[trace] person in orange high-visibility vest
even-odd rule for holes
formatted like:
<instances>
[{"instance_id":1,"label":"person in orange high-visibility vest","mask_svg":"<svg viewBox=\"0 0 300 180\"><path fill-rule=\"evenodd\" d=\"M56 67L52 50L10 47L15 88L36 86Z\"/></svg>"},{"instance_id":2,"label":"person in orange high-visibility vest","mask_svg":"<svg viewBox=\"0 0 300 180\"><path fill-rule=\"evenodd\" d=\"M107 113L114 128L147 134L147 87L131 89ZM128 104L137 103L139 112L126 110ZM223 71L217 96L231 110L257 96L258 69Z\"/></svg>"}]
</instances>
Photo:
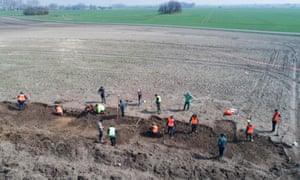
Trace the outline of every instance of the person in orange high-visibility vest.
<instances>
[{"instance_id":1,"label":"person in orange high-visibility vest","mask_svg":"<svg viewBox=\"0 0 300 180\"><path fill-rule=\"evenodd\" d=\"M275 109L273 114L272 121L272 132L274 132L277 126L277 125L281 119L281 115L279 111L277 110L279 109Z\"/></svg>"},{"instance_id":2,"label":"person in orange high-visibility vest","mask_svg":"<svg viewBox=\"0 0 300 180\"><path fill-rule=\"evenodd\" d=\"M197 116L197 114L193 114L190 119L190 124L192 125L192 129L191 133L196 132L197 132L198 124L199 124L199 120Z\"/></svg>"},{"instance_id":3,"label":"person in orange high-visibility vest","mask_svg":"<svg viewBox=\"0 0 300 180\"><path fill-rule=\"evenodd\" d=\"M247 125L245 133L246 133L246 140L249 140L251 143L253 141L254 127L251 122L252 121L248 121L248 125Z\"/></svg>"},{"instance_id":4,"label":"person in orange high-visibility vest","mask_svg":"<svg viewBox=\"0 0 300 180\"><path fill-rule=\"evenodd\" d=\"M57 115L61 115L62 117L63 113L63 109L62 106L56 105L55 106L55 112Z\"/></svg>"},{"instance_id":5,"label":"person in orange high-visibility vest","mask_svg":"<svg viewBox=\"0 0 300 180\"><path fill-rule=\"evenodd\" d=\"M159 130L158 125L154 122L153 121L151 128L150 127L150 132L153 137L155 137L159 134Z\"/></svg>"},{"instance_id":6,"label":"person in orange high-visibility vest","mask_svg":"<svg viewBox=\"0 0 300 180\"><path fill-rule=\"evenodd\" d=\"M24 93L22 90L18 95L17 98L18 103L20 110L24 108L25 106L25 102L26 102L28 98Z\"/></svg>"},{"instance_id":7,"label":"person in orange high-visibility vest","mask_svg":"<svg viewBox=\"0 0 300 180\"><path fill-rule=\"evenodd\" d=\"M176 122L172 114L167 120L167 124L166 124L168 128L168 133L170 138L173 138L175 128L176 124Z\"/></svg>"}]
</instances>

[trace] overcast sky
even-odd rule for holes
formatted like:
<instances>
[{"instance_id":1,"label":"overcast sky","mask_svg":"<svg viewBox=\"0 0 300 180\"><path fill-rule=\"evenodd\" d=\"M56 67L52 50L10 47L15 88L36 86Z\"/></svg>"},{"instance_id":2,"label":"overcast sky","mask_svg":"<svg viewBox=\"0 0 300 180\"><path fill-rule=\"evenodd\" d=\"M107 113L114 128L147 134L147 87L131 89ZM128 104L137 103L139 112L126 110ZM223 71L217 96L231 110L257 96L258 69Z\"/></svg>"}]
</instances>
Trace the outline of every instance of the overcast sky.
<instances>
[{"instance_id":1,"label":"overcast sky","mask_svg":"<svg viewBox=\"0 0 300 180\"><path fill-rule=\"evenodd\" d=\"M51 3L55 3L61 5L72 5L80 3L98 5L106 6L114 4L138 5L156 5L161 4L168 1L169 0L38 0L40 3L40 5L47 5ZM300 0L178 0L176 1L183 2L193 2L197 4L198 5L224 5L243 4L278 4L295 3L300 4Z\"/></svg>"}]
</instances>

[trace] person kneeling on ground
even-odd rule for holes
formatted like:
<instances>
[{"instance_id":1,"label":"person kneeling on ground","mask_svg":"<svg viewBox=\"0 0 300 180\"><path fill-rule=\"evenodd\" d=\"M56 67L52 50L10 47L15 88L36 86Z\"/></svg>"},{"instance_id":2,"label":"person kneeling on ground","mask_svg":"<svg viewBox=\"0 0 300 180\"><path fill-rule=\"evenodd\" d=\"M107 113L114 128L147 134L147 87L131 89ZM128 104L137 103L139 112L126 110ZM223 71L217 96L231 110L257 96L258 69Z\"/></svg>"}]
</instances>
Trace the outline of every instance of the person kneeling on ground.
<instances>
[{"instance_id":1,"label":"person kneeling on ground","mask_svg":"<svg viewBox=\"0 0 300 180\"><path fill-rule=\"evenodd\" d=\"M154 122L153 121L151 128L150 127L150 132L152 136L153 137L157 137L159 133L158 125Z\"/></svg>"},{"instance_id":2,"label":"person kneeling on ground","mask_svg":"<svg viewBox=\"0 0 300 180\"><path fill-rule=\"evenodd\" d=\"M100 104L96 104L96 113L99 114L104 114L105 110L105 109L104 105Z\"/></svg>"},{"instance_id":3,"label":"person kneeling on ground","mask_svg":"<svg viewBox=\"0 0 300 180\"><path fill-rule=\"evenodd\" d=\"M89 104L91 105L87 105L85 108L85 111L84 111L86 115L89 113L93 113L94 111L93 105Z\"/></svg>"},{"instance_id":4,"label":"person kneeling on ground","mask_svg":"<svg viewBox=\"0 0 300 180\"><path fill-rule=\"evenodd\" d=\"M230 109L226 109L228 110L225 110L223 116L231 116L233 113Z\"/></svg>"},{"instance_id":5,"label":"person kneeling on ground","mask_svg":"<svg viewBox=\"0 0 300 180\"><path fill-rule=\"evenodd\" d=\"M58 105L55 105L55 111L56 115L58 115L62 116L63 114L63 110L62 106Z\"/></svg>"},{"instance_id":6,"label":"person kneeling on ground","mask_svg":"<svg viewBox=\"0 0 300 180\"><path fill-rule=\"evenodd\" d=\"M226 109L223 114L223 118L225 116L229 116L234 115L234 114L239 116L239 114L238 109L230 108L231 109Z\"/></svg>"}]
</instances>

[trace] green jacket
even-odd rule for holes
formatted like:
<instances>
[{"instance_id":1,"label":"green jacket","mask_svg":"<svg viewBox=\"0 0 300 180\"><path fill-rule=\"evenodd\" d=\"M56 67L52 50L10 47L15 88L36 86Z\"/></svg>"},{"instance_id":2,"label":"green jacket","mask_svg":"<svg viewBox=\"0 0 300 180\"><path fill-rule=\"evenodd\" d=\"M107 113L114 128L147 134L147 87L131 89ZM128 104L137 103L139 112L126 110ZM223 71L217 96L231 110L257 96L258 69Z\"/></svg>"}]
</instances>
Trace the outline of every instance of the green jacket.
<instances>
[{"instance_id":1,"label":"green jacket","mask_svg":"<svg viewBox=\"0 0 300 180\"><path fill-rule=\"evenodd\" d=\"M187 92L184 96L185 98L185 102L190 103L190 101L194 98L188 93Z\"/></svg>"},{"instance_id":2,"label":"green jacket","mask_svg":"<svg viewBox=\"0 0 300 180\"><path fill-rule=\"evenodd\" d=\"M98 104L98 106L96 108L97 113L100 113L105 111L105 107L101 104Z\"/></svg>"}]
</instances>

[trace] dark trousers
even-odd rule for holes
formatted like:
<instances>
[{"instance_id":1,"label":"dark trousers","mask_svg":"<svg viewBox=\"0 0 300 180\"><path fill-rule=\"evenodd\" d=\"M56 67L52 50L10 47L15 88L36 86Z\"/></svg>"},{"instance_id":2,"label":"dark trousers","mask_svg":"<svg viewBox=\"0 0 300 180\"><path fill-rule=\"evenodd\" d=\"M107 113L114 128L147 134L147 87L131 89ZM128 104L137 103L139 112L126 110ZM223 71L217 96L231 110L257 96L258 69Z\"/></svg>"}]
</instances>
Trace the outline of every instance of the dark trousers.
<instances>
[{"instance_id":1,"label":"dark trousers","mask_svg":"<svg viewBox=\"0 0 300 180\"><path fill-rule=\"evenodd\" d=\"M142 95L138 95L138 105L142 104L141 103L141 101Z\"/></svg>"},{"instance_id":2,"label":"dark trousers","mask_svg":"<svg viewBox=\"0 0 300 180\"><path fill-rule=\"evenodd\" d=\"M120 107L122 108L120 108L121 113L121 117L124 117L125 115L125 108Z\"/></svg>"},{"instance_id":3,"label":"dark trousers","mask_svg":"<svg viewBox=\"0 0 300 180\"><path fill-rule=\"evenodd\" d=\"M101 130L99 133L99 141L102 142L103 141L102 137L103 139L103 132Z\"/></svg>"},{"instance_id":4,"label":"dark trousers","mask_svg":"<svg viewBox=\"0 0 300 180\"><path fill-rule=\"evenodd\" d=\"M25 101L18 101L18 105L20 110L24 109L25 107Z\"/></svg>"},{"instance_id":5,"label":"dark trousers","mask_svg":"<svg viewBox=\"0 0 300 180\"><path fill-rule=\"evenodd\" d=\"M223 147L219 146L219 156L222 158L224 155L225 147Z\"/></svg>"},{"instance_id":6,"label":"dark trousers","mask_svg":"<svg viewBox=\"0 0 300 180\"><path fill-rule=\"evenodd\" d=\"M114 137L110 137L111 145L114 146L116 145L116 138Z\"/></svg>"},{"instance_id":7,"label":"dark trousers","mask_svg":"<svg viewBox=\"0 0 300 180\"><path fill-rule=\"evenodd\" d=\"M246 132L246 139L250 141L252 141L253 137L253 134L250 134Z\"/></svg>"},{"instance_id":8,"label":"dark trousers","mask_svg":"<svg viewBox=\"0 0 300 180\"><path fill-rule=\"evenodd\" d=\"M105 95L103 94L101 94L102 103L106 103Z\"/></svg>"},{"instance_id":9,"label":"dark trousers","mask_svg":"<svg viewBox=\"0 0 300 180\"><path fill-rule=\"evenodd\" d=\"M272 122L272 132L274 132L276 130L277 122L273 121Z\"/></svg>"},{"instance_id":10,"label":"dark trousers","mask_svg":"<svg viewBox=\"0 0 300 180\"><path fill-rule=\"evenodd\" d=\"M161 110L160 105L161 104L157 102L156 104L157 106L157 113L160 114Z\"/></svg>"},{"instance_id":11,"label":"dark trousers","mask_svg":"<svg viewBox=\"0 0 300 180\"><path fill-rule=\"evenodd\" d=\"M168 127L168 133L170 138L173 137L174 133L174 127Z\"/></svg>"},{"instance_id":12,"label":"dark trousers","mask_svg":"<svg viewBox=\"0 0 300 180\"><path fill-rule=\"evenodd\" d=\"M192 133L197 131L197 129L198 125L196 124L192 124Z\"/></svg>"},{"instance_id":13,"label":"dark trousers","mask_svg":"<svg viewBox=\"0 0 300 180\"><path fill-rule=\"evenodd\" d=\"M187 107L187 110L189 110L190 104L190 102L185 102L183 109L184 111Z\"/></svg>"}]
</instances>

